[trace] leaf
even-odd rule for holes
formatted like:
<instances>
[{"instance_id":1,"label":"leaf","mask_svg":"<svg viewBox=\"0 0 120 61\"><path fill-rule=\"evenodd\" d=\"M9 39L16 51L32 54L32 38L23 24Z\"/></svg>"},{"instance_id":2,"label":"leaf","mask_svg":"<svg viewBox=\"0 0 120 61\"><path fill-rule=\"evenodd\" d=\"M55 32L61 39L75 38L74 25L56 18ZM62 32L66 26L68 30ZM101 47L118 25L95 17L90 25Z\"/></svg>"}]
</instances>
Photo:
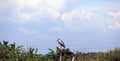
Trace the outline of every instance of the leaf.
<instances>
[{"instance_id":1,"label":"leaf","mask_svg":"<svg viewBox=\"0 0 120 61\"><path fill-rule=\"evenodd\" d=\"M16 47L19 49L23 47L22 45L20 46Z\"/></svg>"},{"instance_id":2,"label":"leaf","mask_svg":"<svg viewBox=\"0 0 120 61\"><path fill-rule=\"evenodd\" d=\"M48 49L52 52L54 51L50 48Z\"/></svg>"},{"instance_id":3,"label":"leaf","mask_svg":"<svg viewBox=\"0 0 120 61\"><path fill-rule=\"evenodd\" d=\"M36 55L38 50L38 49L38 47L35 51Z\"/></svg>"}]
</instances>

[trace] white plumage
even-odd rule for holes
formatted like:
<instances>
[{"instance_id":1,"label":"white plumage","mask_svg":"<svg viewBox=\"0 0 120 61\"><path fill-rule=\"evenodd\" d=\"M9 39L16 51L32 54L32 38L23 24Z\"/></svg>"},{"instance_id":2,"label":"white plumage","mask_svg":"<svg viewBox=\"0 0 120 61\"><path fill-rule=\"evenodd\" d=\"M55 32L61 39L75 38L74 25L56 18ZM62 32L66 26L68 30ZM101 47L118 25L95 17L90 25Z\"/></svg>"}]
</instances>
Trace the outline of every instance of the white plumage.
<instances>
[{"instance_id":1,"label":"white plumage","mask_svg":"<svg viewBox=\"0 0 120 61\"><path fill-rule=\"evenodd\" d=\"M64 47L65 49L65 45L63 41L59 39L57 41L59 42L57 43L61 45L61 47Z\"/></svg>"}]
</instances>

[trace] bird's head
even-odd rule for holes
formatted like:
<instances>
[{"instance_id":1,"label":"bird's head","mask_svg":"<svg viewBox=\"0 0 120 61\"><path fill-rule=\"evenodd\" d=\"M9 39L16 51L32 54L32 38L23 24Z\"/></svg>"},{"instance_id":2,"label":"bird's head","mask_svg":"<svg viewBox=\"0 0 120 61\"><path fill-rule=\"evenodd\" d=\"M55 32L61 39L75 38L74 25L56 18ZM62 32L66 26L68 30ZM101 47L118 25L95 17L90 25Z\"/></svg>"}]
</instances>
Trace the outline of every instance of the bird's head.
<instances>
[{"instance_id":1,"label":"bird's head","mask_svg":"<svg viewBox=\"0 0 120 61\"><path fill-rule=\"evenodd\" d=\"M57 41L60 41L60 39L57 39Z\"/></svg>"}]
</instances>

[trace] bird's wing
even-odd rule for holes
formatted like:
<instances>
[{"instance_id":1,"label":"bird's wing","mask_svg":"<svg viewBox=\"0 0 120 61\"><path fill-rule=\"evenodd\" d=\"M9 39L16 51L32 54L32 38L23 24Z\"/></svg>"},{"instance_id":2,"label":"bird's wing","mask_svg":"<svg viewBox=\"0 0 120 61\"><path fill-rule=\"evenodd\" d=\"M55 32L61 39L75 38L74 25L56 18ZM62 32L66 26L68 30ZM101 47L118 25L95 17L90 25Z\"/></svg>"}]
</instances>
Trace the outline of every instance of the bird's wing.
<instances>
[{"instance_id":1,"label":"bird's wing","mask_svg":"<svg viewBox=\"0 0 120 61\"><path fill-rule=\"evenodd\" d=\"M64 41L63 43L62 39L60 43L64 45Z\"/></svg>"}]
</instances>

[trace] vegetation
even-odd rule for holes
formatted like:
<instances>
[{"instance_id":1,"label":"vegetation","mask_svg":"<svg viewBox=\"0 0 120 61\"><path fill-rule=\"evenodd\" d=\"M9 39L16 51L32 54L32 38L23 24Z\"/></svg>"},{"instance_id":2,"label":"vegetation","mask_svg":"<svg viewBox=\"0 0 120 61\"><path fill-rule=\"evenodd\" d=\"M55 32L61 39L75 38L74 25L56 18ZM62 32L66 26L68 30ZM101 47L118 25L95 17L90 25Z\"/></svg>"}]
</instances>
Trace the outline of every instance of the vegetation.
<instances>
[{"instance_id":1,"label":"vegetation","mask_svg":"<svg viewBox=\"0 0 120 61\"><path fill-rule=\"evenodd\" d=\"M50 53L49 51L49 53L44 55L40 54L37 53L38 49L29 48L28 52L27 50L26 52L23 48L23 46L16 46L16 45L15 43L9 44L8 45L8 41L2 41L4 42L0 42L0 61L59 61L59 56L61 51L62 53L62 61L71 61L73 56L75 57L75 61L120 61L120 48L116 48L113 50L111 50L107 52L95 52L83 53L79 52L73 53L73 52L68 49L70 48L63 49L63 51L62 51L57 47L56 46L56 51L53 50L49 48Z\"/></svg>"}]
</instances>

